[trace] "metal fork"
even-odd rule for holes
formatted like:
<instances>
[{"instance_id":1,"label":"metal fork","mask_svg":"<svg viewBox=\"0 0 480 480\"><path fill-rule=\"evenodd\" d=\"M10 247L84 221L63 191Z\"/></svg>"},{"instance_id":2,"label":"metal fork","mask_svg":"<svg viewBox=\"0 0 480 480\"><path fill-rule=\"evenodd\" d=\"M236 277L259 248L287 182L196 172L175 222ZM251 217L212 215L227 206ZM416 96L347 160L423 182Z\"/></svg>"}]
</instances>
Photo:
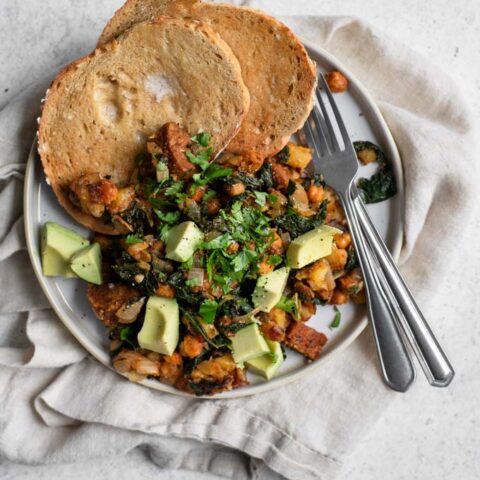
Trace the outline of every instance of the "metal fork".
<instances>
[{"instance_id":1,"label":"metal fork","mask_svg":"<svg viewBox=\"0 0 480 480\"><path fill-rule=\"evenodd\" d=\"M319 89L316 90L317 101L304 129L308 142L314 151L315 170L322 173L327 184L335 190L343 206L364 278L367 297L368 314L374 337L382 371L386 384L396 391L405 392L414 380L415 373L410 356L400 335L395 317L396 315L382 288L358 221L351 197L350 189L358 169L358 163L355 152L337 108L322 75L319 75L319 81L327 95L341 133L345 149L340 148L334 129Z\"/></svg>"},{"instance_id":2,"label":"metal fork","mask_svg":"<svg viewBox=\"0 0 480 480\"><path fill-rule=\"evenodd\" d=\"M445 386L449 384L454 374L452 367L433 335L393 262L383 242L364 209L353 181L358 169L357 158L340 114L322 74L319 80L326 94L344 143L344 149L340 148L332 123L319 89L316 92L317 102L311 116L304 129L308 142L314 149L315 168L324 174L328 184L336 190L344 207L365 280L369 310L369 314L386 383L396 390L405 391L413 380L415 375L411 361L398 330L398 324L404 329L403 333L413 348L427 377L432 385Z\"/></svg>"}]
</instances>

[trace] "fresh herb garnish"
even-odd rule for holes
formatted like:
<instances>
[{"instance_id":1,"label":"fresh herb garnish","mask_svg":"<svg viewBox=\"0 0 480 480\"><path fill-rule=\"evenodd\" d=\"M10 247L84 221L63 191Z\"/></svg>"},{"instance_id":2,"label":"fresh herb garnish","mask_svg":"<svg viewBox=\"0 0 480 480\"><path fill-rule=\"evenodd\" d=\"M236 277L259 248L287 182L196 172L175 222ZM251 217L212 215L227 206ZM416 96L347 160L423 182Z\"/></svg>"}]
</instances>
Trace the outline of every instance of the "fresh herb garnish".
<instances>
[{"instance_id":1,"label":"fresh herb garnish","mask_svg":"<svg viewBox=\"0 0 480 480\"><path fill-rule=\"evenodd\" d=\"M206 147L208 146L210 140L210 136L208 133L204 132L200 132L192 137L191 136L191 141L196 144Z\"/></svg>"},{"instance_id":2,"label":"fresh herb garnish","mask_svg":"<svg viewBox=\"0 0 480 480\"><path fill-rule=\"evenodd\" d=\"M330 323L329 328L332 329L338 328L340 324L341 320L341 313L337 306L334 306L333 308L335 312L335 315L333 321Z\"/></svg>"},{"instance_id":3,"label":"fresh herb garnish","mask_svg":"<svg viewBox=\"0 0 480 480\"><path fill-rule=\"evenodd\" d=\"M135 234L130 234L126 236L125 240L126 244L131 244L142 243L145 241L141 237Z\"/></svg>"},{"instance_id":4,"label":"fresh herb garnish","mask_svg":"<svg viewBox=\"0 0 480 480\"><path fill-rule=\"evenodd\" d=\"M255 199L255 203L259 205L261 207L265 206L267 199L268 193L266 192L254 191Z\"/></svg>"},{"instance_id":5,"label":"fresh herb garnish","mask_svg":"<svg viewBox=\"0 0 480 480\"><path fill-rule=\"evenodd\" d=\"M205 299L201 305L199 311L200 316L202 317L205 323L210 324L214 322L216 314L218 307L218 301L210 299Z\"/></svg>"},{"instance_id":6,"label":"fresh herb garnish","mask_svg":"<svg viewBox=\"0 0 480 480\"><path fill-rule=\"evenodd\" d=\"M294 314L297 315L298 313L297 304L295 300L282 295L281 300L277 303L276 307L288 313Z\"/></svg>"},{"instance_id":7,"label":"fresh herb garnish","mask_svg":"<svg viewBox=\"0 0 480 480\"><path fill-rule=\"evenodd\" d=\"M180 217L180 213L179 211L171 212L163 212L157 209L153 209L155 214L161 221L166 223L170 225L174 225L179 222Z\"/></svg>"}]
</instances>

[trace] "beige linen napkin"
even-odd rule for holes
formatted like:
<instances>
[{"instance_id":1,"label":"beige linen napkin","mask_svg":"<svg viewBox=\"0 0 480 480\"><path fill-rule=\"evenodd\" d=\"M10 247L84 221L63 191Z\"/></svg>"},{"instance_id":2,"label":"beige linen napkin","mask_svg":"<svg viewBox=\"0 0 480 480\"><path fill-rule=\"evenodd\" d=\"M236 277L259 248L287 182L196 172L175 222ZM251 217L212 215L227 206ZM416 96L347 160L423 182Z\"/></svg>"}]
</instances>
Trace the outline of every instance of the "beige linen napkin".
<instances>
[{"instance_id":1,"label":"beige linen napkin","mask_svg":"<svg viewBox=\"0 0 480 480\"><path fill-rule=\"evenodd\" d=\"M343 353L306 378L268 393L229 401L202 401L162 394L128 382L86 356L50 310L35 281L25 250L21 209L22 174L29 145L33 139L39 94L44 86L27 89L0 112L0 344L0 457L18 462L41 463L71 462L123 453L139 445L148 445L151 460L161 466L209 472L235 479L275 478L274 471L289 479L333 479L345 459L396 395L382 385L369 329ZM402 260L403 269L429 319L435 320L435 285L447 277L452 267L449 256L438 253L451 251L467 221L476 183L473 130L468 110L455 84L421 57L361 21L348 18L298 17L285 20L305 38L333 53L355 73L375 97L396 140L403 160L406 184L405 243Z\"/></svg>"}]
</instances>

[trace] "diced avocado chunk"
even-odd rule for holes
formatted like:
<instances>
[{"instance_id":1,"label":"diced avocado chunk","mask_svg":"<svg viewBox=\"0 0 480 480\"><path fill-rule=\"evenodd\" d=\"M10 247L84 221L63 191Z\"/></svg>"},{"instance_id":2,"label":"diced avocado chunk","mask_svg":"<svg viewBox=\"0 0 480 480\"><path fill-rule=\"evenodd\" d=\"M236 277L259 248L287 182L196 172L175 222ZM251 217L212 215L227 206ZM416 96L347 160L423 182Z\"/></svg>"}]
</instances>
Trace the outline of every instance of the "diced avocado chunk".
<instances>
[{"instance_id":1,"label":"diced avocado chunk","mask_svg":"<svg viewBox=\"0 0 480 480\"><path fill-rule=\"evenodd\" d=\"M147 303L145 316L143 325L137 336L140 347L155 352L166 355L172 355L177 346L179 338L179 308L176 300L163 297L152 296L148 299Z\"/></svg>"},{"instance_id":2,"label":"diced avocado chunk","mask_svg":"<svg viewBox=\"0 0 480 480\"><path fill-rule=\"evenodd\" d=\"M266 341L262 334L261 334L258 326L255 322L241 329L231 338L232 346L232 352L235 362L240 365L247 361L265 354L269 352L270 350Z\"/></svg>"},{"instance_id":3,"label":"diced avocado chunk","mask_svg":"<svg viewBox=\"0 0 480 480\"><path fill-rule=\"evenodd\" d=\"M70 262L71 268L79 277L88 282L93 283L98 285L102 284L102 258L100 246L97 242L84 248L73 255Z\"/></svg>"},{"instance_id":4,"label":"diced avocado chunk","mask_svg":"<svg viewBox=\"0 0 480 480\"><path fill-rule=\"evenodd\" d=\"M73 254L89 245L90 241L73 231L54 222L46 222L42 229L41 238L41 248L42 268L44 276L54 276L77 277L70 267L70 260Z\"/></svg>"},{"instance_id":5,"label":"diced avocado chunk","mask_svg":"<svg viewBox=\"0 0 480 480\"><path fill-rule=\"evenodd\" d=\"M266 340L268 347L269 345L270 352L261 356L245 362L245 366L253 372L269 380L277 373L284 361L284 358L280 343L274 341Z\"/></svg>"},{"instance_id":6,"label":"diced avocado chunk","mask_svg":"<svg viewBox=\"0 0 480 480\"><path fill-rule=\"evenodd\" d=\"M270 273L260 276L257 281L252 297L254 306L264 312L269 312L280 300L288 279L289 272L289 268L283 267Z\"/></svg>"},{"instance_id":7,"label":"diced avocado chunk","mask_svg":"<svg viewBox=\"0 0 480 480\"><path fill-rule=\"evenodd\" d=\"M186 221L172 228L169 233L166 245L166 258L180 262L184 262L190 259L199 243L203 242L203 234L193 221Z\"/></svg>"},{"instance_id":8,"label":"diced avocado chunk","mask_svg":"<svg viewBox=\"0 0 480 480\"><path fill-rule=\"evenodd\" d=\"M298 237L291 242L286 253L286 265L293 268L301 268L313 262L331 254L332 250L333 236L343 232L336 228L327 225L323 225L304 234Z\"/></svg>"}]
</instances>

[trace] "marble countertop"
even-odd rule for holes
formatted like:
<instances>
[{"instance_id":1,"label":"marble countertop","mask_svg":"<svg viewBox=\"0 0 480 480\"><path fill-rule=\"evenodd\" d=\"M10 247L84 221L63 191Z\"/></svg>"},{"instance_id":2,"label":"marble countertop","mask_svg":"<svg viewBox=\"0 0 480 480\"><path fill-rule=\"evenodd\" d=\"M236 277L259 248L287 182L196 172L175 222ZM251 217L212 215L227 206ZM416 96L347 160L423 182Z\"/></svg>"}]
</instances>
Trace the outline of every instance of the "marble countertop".
<instances>
[{"instance_id":1,"label":"marble countertop","mask_svg":"<svg viewBox=\"0 0 480 480\"><path fill-rule=\"evenodd\" d=\"M476 286L480 283L480 250L477 246L480 233L480 219L478 215L473 224L465 226L466 234L460 247L465 249L464 263L458 266L458 277L443 283L439 297L445 300L438 307L438 318L432 320L437 334L451 356L457 375L450 388L444 390L430 388L420 373L414 387L405 395L400 395L347 461L341 480L356 480L451 479L472 480L480 478L480 461L477 453L480 448L480 410L477 403L480 396L479 356L480 332L480 301ZM424 55L450 74L461 87L480 120L480 4L478 0L438 0L434 2L369 0L296 0L293 7L291 0L264 1L255 3L276 16L297 14L356 15L368 20ZM42 77L47 67L64 63L87 52L86 44L93 46L100 30L114 9L119 7L123 0L83 0L82 9L72 7L76 0L3 0L0 4L0 109L23 86ZM164 471L160 472L141 449L123 456L91 462L80 469L76 465L52 467L32 467L3 463L0 467L0 479L41 478L48 471L50 478L79 479L99 478L102 470L118 470L118 479L127 478L199 479L201 475Z\"/></svg>"}]
</instances>

